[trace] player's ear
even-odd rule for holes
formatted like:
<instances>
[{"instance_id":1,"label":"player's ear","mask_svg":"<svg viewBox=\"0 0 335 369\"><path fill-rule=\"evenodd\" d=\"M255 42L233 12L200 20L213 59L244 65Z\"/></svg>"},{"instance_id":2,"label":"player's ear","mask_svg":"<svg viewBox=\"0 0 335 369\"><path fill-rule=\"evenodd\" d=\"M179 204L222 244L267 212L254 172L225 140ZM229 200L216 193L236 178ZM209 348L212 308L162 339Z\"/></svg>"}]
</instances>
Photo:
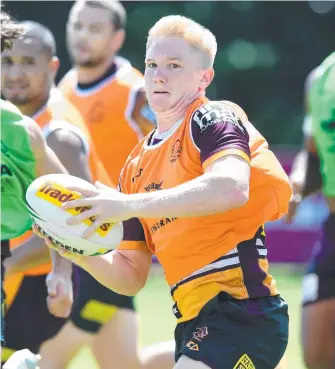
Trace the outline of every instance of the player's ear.
<instances>
[{"instance_id":1,"label":"player's ear","mask_svg":"<svg viewBox=\"0 0 335 369\"><path fill-rule=\"evenodd\" d=\"M50 61L49 64L49 68L50 72L54 79L55 78L56 78L57 73L60 65L60 61L58 57L57 56L53 56Z\"/></svg>"},{"instance_id":2,"label":"player's ear","mask_svg":"<svg viewBox=\"0 0 335 369\"><path fill-rule=\"evenodd\" d=\"M200 89L204 90L209 86L212 81L214 77L214 70L213 68L209 68L202 71L202 74L199 87L200 87Z\"/></svg>"},{"instance_id":3,"label":"player's ear","mask_svg":"<svg viewBox=\"0 0 335 369\"><path fill-rule=\"evenodd\" d=\"M119 51L122 47L124 43L125 39L125 30L121 29L115 31L114 34L112 41L112 48L115 53Z\"/></svg>"}]
</instances>

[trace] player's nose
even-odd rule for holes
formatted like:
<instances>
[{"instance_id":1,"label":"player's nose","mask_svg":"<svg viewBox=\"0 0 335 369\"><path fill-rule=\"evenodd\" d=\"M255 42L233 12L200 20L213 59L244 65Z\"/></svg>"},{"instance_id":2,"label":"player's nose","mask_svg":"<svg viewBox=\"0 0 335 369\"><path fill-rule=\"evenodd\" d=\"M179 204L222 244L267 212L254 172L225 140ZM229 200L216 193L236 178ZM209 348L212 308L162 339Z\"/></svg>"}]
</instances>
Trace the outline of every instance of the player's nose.
<instances>
[{"instance_id":1,"label":"player's nose","mask_svg":"<svg viewBox=\"0 0 335 369\"><path fill-rule=\"evenodd\" d=\"M157 67L155 71L153 79L155 83L165 83L167 82L167 78L162 69Z\"/></svg>"},{"instance_id":2,"label":"player's nose","mask_svg":"<svg viewBox=\"0 0 335 369\"><path fill-rule=\"evenodd\" d=\"M13 64L7 71L7 78L13 81L19 80L22 77L23 73L22 69L17 65Z\"/></svg>"}]
</instances>

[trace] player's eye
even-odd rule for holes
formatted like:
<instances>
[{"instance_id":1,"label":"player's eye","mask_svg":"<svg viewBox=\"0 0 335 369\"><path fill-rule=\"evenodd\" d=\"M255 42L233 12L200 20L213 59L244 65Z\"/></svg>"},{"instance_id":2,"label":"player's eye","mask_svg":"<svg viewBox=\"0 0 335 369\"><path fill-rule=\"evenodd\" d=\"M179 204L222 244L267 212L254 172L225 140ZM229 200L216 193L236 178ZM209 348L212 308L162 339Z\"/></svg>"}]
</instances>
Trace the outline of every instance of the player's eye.
<instances>
[{"instance_id":1,"label":"player's eye","mask_svg":"<svg viewBox=\"0 0 335 369\"><path fill-rule=\"evenodd\" d=\"M181 66L175 63L170 63L169 65L172 69L176 69L181 68Z\"/></svg>"},{"instance_id":2,"label":"player's eye","mask_svg":"<svg viewBox=\"0 0 335 369\"><path fill-rule=\"evenodd\" d=\"M28 66L34 65L36 64L34 59L30 58L27 58L23 60L22 64L25 65L30 65Z\"/></svg>"},{"instance_id":3,"label":"player's eye","mask_svg":"<svg viewBox=\"0 0 335 369\"><path fill-rule=\"evenodd\" d=\"M82 27L81 23L77 22L74 22L73 25L73 29L76 30L80 30Z\"/></svg>"},{"instance_id":4,"label":"player's eye","mask_svg":"<svg viewBox=\"0 0 335 369\"><path fill-rule=\"evenodd\" d=\"M147 64L147 68L154 68L158 65L155 63L151 63L153 62Z\"/></svg>"}]
</instances>

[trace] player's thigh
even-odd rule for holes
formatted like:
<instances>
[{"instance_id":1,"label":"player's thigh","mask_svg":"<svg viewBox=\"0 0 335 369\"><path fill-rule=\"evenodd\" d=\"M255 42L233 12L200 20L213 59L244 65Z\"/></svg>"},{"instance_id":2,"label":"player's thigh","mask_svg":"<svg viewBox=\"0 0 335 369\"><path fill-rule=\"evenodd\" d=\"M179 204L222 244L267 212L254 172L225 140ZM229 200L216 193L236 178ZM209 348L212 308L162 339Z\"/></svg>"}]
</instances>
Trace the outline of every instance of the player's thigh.
<instances>
[{"instance_id":1,"label":"player's thigh","mask_svg":"<svg viewBox=\"0 0 335 369\"><path fill-rule=\"evenodd\" d=\"M83 331L72 324L73 323L68 320L56 336L42 344L40 351L41 358L40 369L64 369L68 364L76 355L83 346L92 344L94 338L93 334Z\"/></svg>"},{"instance_id":2,"label":"player's thigh","mask_svg":"<svg viewBox=\"0 0 335 369\"><path fill-rule=\"evenodd\" d=\"M310 304L304 306L302 314L302 327L301 331L302 337L302 342L304 357L306 364L311 368L320 366L322 363L322 367L333 367L335 364L335 296L334 298L320 301Z\"/></svg>"},{"instance_id":3,"label":"player's thigh","mask_svg":"<svg viewBox=\"0 0 335 369\"><path fill-rule=\"evenodd\" d=\"M194 360L184 355L183 354L177 363L174 367L174 369L211 369L210 367L203 363L199 361Z\"/></svg>"},{"instance_id":4,"label":"player's thigh","mask_svg":"<svg viewBox=\"0 0 335 369\"><path fill-rule=\"evenodd\" d=\"M92 345L92 350L101 368L104 369L109 367L112 360L114 368L136 369L141 367L139 356L138 323L138 316L135 311L128 309L117 309L116 311L109 321L103 325L96 336Z\"/></svg>"},{"instance_id":5,"label":"player's thigh","mask_svg":"<svg viewBox=\"0 0 335 369\"><path fill-rule=\"evenodd\" d=\"M331 248L327 248L324 240L321 239L321 247L319 252L314 257L309 266L306 274L303 278L302 288L303 294L302 329L302 340L305 357L308 355L329 357L329 355L334 355L335 351L335 245Z\"/></svg>"},{"instance_id":6,"label":"player's thigh","mask_svg":"<svg viewBox=\"0 0 335 369\"><path fill-rule=\"evenodd\" d=\"M27 348L34 353L38 353L40 346L44 341L54 336L59 331L66 321L65 319L57 318L48 311L46 299L47 297L47 290L45 282L46 275L39 275L37 276L25 276L21 283L14 299L11 305L5 315L6 325L5 324L6 345L3 354L10 353Z\"/></svg>"},{"instance_id":7,"label":"player's thigh","mask_svg":"<svg viewBox=\"0 0 335 369\"><path fill-rule=\"evenodd\" d=\"M76 284L77 286L76 297L70 319L75 326L83 331L94 334L98 333L104 324L105 324L111 320L118 309L134 310L134 299L131 297L120 295L108 289L93 278L90 274L78 267L74 268Z\"/></svg>"}]
</instances>

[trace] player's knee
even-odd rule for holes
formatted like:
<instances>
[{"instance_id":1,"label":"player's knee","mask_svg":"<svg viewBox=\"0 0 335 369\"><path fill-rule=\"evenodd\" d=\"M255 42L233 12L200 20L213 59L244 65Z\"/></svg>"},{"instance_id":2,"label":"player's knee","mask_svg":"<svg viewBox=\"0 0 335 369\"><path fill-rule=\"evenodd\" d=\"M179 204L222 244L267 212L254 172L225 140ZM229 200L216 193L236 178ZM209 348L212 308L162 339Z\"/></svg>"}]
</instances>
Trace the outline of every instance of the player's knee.
<instances>
[{"instance_id":1,"label":"player's knee","mask_svg":"<svg viewBox=\"0 0 335 369\"><path fill-rule=\"evenodd\" d=\"M304 350L304 360L305 364L308 369L333 369L335 364L334 355L333 350L320 350L313 349L309 350Z\"/></svg>"}]
</instances>

